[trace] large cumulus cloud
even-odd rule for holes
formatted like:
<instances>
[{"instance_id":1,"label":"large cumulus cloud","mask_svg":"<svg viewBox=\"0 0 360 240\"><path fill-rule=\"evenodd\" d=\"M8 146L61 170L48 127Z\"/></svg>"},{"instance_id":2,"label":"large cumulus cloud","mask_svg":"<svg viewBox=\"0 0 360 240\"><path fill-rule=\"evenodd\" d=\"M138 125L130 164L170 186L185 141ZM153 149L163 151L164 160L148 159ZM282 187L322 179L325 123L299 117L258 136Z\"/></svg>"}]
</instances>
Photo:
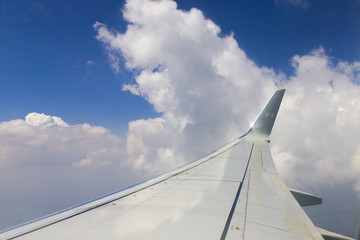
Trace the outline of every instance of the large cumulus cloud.
<instances>
[{"instance_id":1,"label":"large cumulus cloud","mask_svg":"<svg viewBox=\"0 0 360 240\"><path fill-rule=\"evenodd\" d=\"M360 88L359 84L360 76L360 62L349 63L344 61L336 61L327 56L323 48L319 48L312 51L307 55L293 57L292 62L295 69L295 74L289 77L289 81L285 85L288 90L281 114L285 118L280 118L278 124L279 128L274 133L277 143L274 147L274 152L282 169L290 181L305 184L332 184L358 181L360 157L359 152L360 142L358 138L360 131Z\"/></svg>"},{"instance_id":2,"label":"large cumulus cloud","mask_svg":"<svg viewBox=\"0 0 360 240\"><path fill-rule=\"evenodd\" d=\"M278 79L271 69L257 67L255 63L248 59L245 54L238 46L233 36L219 37L220 28L211 21L204 18L203 14L198 9L191 9L189 12L178 10L174 1L139 1L130 1L125 5L124 16L129 23L126 33L111 32L104 24L96 23L94 27L98 33L97 38L104 43L108 50L111 62L115 58L125 60L126 67L131 71L138 72L133 83L123 85L124 90L143 97L153 105L156 111L162 114L160 118L134 121L130 123L127 141L128 154L134 167L145 169L151 172L170 168L200 156L228 141L245 131L251 120L249 116L254 117L265 100L259 96L268 96L275 90Z\"/></svg>"},{"instance_id":3,"label":"large cumulus cloud","mask_svg":"<svg viewBox=\"0 0 360 240\"><path fill-rule=\"evenodd\" d=\"M127 1L123 10L123 16L128 23L126 31L121 33L109 28L104 24L98 22L94 24L98 40L103 43L108 52L110 62L116 72L120 69L119 62L124 62L126 69L135 73L134 81L123 85L123 90L145 98L161 116L154 119L146 119L130 122L127 141L128 162L135 168L150 172L166 169L201 156L244 132L261 108L277 88L288 88L273 137L273 153L280 170L290 184L299 185L305 179L312 184L332 184L336 182L356 182L360 170L359 161L360 145L358 140L360 112L359 62L350 63L343 61L337 61L328 56L322 46L312 50L306 55L293 57L294 74L290 76L276 73L270 68L257 66L238 45L233 35L223 36L219 27L204 17L201 11L194 9L188 11L178 10L175 2L168 0L155 1L141 0Z\"/></svg>"}]
</instances>

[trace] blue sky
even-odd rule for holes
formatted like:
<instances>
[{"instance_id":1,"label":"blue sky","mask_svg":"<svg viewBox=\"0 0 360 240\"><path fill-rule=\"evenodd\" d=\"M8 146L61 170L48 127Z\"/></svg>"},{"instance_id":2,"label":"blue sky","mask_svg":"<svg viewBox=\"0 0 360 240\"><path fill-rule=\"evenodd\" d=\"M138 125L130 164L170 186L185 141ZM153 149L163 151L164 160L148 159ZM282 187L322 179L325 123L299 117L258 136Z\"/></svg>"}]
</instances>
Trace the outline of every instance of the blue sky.
<instances>
[{"instance_id":1,"label":"blue sky","mask_svg":"<svg viewBox=\"0 0 360 240\"><path fill-rule=\"evenodd\" d=\"M196 7L204 11L205 16L213 20L221 27L225 35L233 31L240 47L245 50L249 58L253 59L257 64L274 68L277 71L283 71L290 74L292 70L289 66L289 61L294 55L298 54L302 55L307 53L312 49L316 47L323 46L334 57L351 61L358 60L360 54L360 50L358 44L360 38L359 27L359 1L260 1L228 1L179 1L179 7L186 9ZM291 2L299 3L297 4L291 4Z\"/></svg>"},{"instance_id":2,"label":"blue sky","mask_svg":"<svg viewBox=\"0 0 360 240\"><path fill-rule=\"evenodd\" d=\"M134 0L126 10L124 1L34 1L2 1L0 7L0 154L0 189L7 197L0 200L0 212L10 220L0 219L0 229L23 222L122 188L195 159L243 133L273 92L280 87L288 88L273 134L272 145L273 156L286 184L321 195L325 198L323 207L310 208L312 215L321 226L353 236L358 220L359 203L360 145L358 141L360 112L360 47L360 4L359 0L317 1L295 0L253 1L177 1L177 9L173 1L161 1L157 6L146 0ZM27 197L19 200L20 192L25 192ZM328 209L335 209L333 215L328 215ZM42 191L48 193L39 200ZM338 202L347 202L346 207Z\"/></svg>"},{"instance_id":3,"label":"blue sky","mask_svg":"<svg viewBox=\"0 0 360 240\"><path fill-rule=\"evenodd\" d=\"M95 38L95 33L92 26L97 20L124 32L127 26L121 15L122 1L109 1L105 4L97 1L30 1L2 1L1 12L1 57L0 120L9 120L23 117L29 112L34 111L61 116L71 123L87 122L108 127L118 134L124 134L126 123L134 119L157 116L151 106L141 99L120 91L123 83L131 81L132 74L122 67L120 72L116 74L110 69L101 44ZM239 45L251 59L261 66L265 66L290 74L294 71L288 61L296 54L302 55L322 45L333 58L353 61L359 59L360 51L359 45L360 39L359 25L360 21L360 3L356 1L299 1L299 5L281 1L277 3L270 1L232 1L182 1L178 3L179 8L187 10L193 7L200 9L205 16L220 26L224 35L232 32ZM88 66L87 61L92 61L94 65Z\"/></svg>"},{"instance_id":4,"label":"blue sky","mask_svg":"<svg viewBox=\"0 0 360 240\"><path fill-rule=\"evenodd\" d=\"M1 12L1 50L2 54L1 61L2 68L1 75L1 120L8 120L16 118L22 118L29 112L36 111L65 117L71 123L88 122L92 124L105 125L121 134L125 133L122 127L130 120L155 115L148 104L139 98L135 98L125 92L121 93L122 82L131 80L131 74L124 72L116 74L110 69L105 55L100 43L95 38L95 33L92 25L98 20L111 23L125 29L125 23L121 21L120 8L125 3L113 1L103 5L96 2L83 1L75 4L71 1L33 1L3 1ZM89 66L88 61L94 62Z\"/></svg>"}]
</instances>

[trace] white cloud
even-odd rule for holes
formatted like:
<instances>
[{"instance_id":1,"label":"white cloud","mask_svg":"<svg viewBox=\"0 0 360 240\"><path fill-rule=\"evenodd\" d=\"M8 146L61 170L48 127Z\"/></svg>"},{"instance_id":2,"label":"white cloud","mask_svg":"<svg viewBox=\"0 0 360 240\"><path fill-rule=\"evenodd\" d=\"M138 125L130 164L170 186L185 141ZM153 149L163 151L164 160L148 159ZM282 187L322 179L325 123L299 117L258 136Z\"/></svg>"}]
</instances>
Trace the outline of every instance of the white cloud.
<instances>
[{"instance_id":1,"label":"white cloud","mask_svg":"<svg viewBox=\"0 0 360 240\"><path fill-rule=\"evenodd\" d=\"M121 152L123 148L123 141L103 127L93 126L87 124L69 125L60 118L37 113L29 113L24 120L20 119L0 123L0 166L38 165L58 165L62 166L66 165L83 166L100 166L117 163L124 157Z\"/></svg>"},{"instance_id":2,"label":"white cloud","mask_svg":"<svg viewBox=\"0 0 360 240\"><path fill-rule=\"evenodd\" d=\"M251 117L256 115L260 105L266 101L262 96L270 96L275 89L275 82L280 81L271 69L257 67L255 63L248 59L231 35L224 38L219 37L220 29L212 22L206 19L198 9L192 9L188 12L177 10L175 1L139 1L129 1L125 6L124 16L130 23L125 34L110 31L104 24L96 23L94 28L98 33L97 38L104 43L110 54L117 52L119 57L124 56L126 67L132 71L141 70L136 77L136 84L124 85L123 90L128 90L133 94L142 96L153 105L156 111L163 114L160 118L136 121L129 124L128 150L133 145L139 145L138 152L128 151L129 156L133 161L135 166L150 169L164 170L174 165L193 160L229 140L247 129L249 120L243 113L251 111ZM162 155L158 153L165 149L173 164L163 164ZM238 133L228 129L236 127ZM259 89L259 84L265 88ZM254 99L251 103L247 99Z\"/></svg>"},{"instance_id":3,"label":"white cloud","mask_svg":"<svg viewBox=\"0 0 360 240\"><path fill-rule=\"evenodd\" d=\"M156 1L135 0L127 2L123 11L124 17L129 23L125 33L110 31L105 24L96 23L97 39L103 43L111 56L117 59L124 58L126 69L137 73L134 83L122 86L124 90L143 97L162 115L158 118L130 122L127 143L129 162L134 168L152 172L167 169L174 165L193 160L245 131L260 109L279 86L288 88L273 137L273 147L274 157L282 173L290 184L329 184L358 181L357 177L360 172L358 149L360 145L357 139L360 114L359 62L350 63L342 61L335 64L322 48L316 49L304 56L294 56L293 61L295 72L293 76L287 77L282 74L275 74L273 70L265 67L260 68L239 48L233 36L219 37L220 28L202 15L201 11L193 8L189 11L177 10L175 2L168 0ZM120 66L115 62L111 62L116 71Z\"/></svg>"},{"instance_id":4,"label":"white cloud","mask_svg":"<svg viewBox=\"0 0 360 240\"><path fill-rule=\"evenodd\" d=\"M279 5L280 4L287 4L292 5L298 7L305 8L309 7L310 4L309 4L308 0L274 0L275 4Z\"/></svg>"},{"instance_id":5,"label":"white cloud","mask_svg":"<svg viewBox=\"0 0 360 240\"><path fill-rule=\"evenodd\" d=\"M68 124L64 122L61 118L54 116L49 116L42 113L41 114L33 112L34 113L29 113L25 118L25 123L28 125L37 127L41 127L60 126L69 126Z\"/></svg>"},{"instance_id":6,"label":"white cloud","mask_svg":"<svg viewBox=\"0 0 360 240\"><path fill-rule=\"evenodd\" d=\"M89 59L86 63L86 65L91 66L95 64L94 61L90 60Z\"/></svg>"},{"instance_id":7,"label":"white cloud","mask_svg":"<svg viewBox=\"0 0 360 240\"><path fill-rule=\"evenodd\" d=\"M0 191L4 197L0 198L0 210L1 214L0 223L0 230L9 227L44 216L94 198L126 187L144 179L143 177L136 174L126 165L125 142L112 134L106 128L84 124L69 125L59 117L36 113L30 113L24 119L18 119L0 123Z\"/></svg>"},{"instance_id":8,"label":"white cloud","mask_svg":"<svg viewBox=\"0 0 360 240\"><path fill-rule=\"evenodd\" d=\"M358 62L353 63L341 62L334 64L324 52L324 48L319 48L304 56L294 56L293 61L296 70L295 74L286 85L288 89L281 114L285 118L280 118L278 122L279 127L274 133L277 142L274 151L281 168L293 184L331 184L357 181L360 173L360 166L351 167L360 161L360 156L357 150L360 146L360 142L357 137L360 132L359 124L360 114L360 86L355 83L359 73ZM290 156L294 159L283 160L281 154Z\"/></svg>"}]
</instances>

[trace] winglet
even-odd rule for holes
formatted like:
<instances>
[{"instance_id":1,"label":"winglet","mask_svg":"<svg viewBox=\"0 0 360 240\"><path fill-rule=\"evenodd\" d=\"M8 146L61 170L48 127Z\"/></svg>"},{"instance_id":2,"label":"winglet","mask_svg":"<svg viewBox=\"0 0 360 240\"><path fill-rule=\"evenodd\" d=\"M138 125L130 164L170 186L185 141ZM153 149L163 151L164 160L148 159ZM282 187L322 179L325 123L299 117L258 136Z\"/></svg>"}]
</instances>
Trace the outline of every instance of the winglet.
<instances>
[{"instance_id":1,"label":"winglet","mask_svg":"<svg viewBox=\"0 0 360 240\"><path fill-rule=\"evenodd\" d=\"M247 137L254 138L252 137L258 138L262 138L267 141L270 135L277 115L283 96L285 92L285 89L280 89L282 90L277 90L271 99L254 122L248 132Z\"/></svg>"}]
</instances>

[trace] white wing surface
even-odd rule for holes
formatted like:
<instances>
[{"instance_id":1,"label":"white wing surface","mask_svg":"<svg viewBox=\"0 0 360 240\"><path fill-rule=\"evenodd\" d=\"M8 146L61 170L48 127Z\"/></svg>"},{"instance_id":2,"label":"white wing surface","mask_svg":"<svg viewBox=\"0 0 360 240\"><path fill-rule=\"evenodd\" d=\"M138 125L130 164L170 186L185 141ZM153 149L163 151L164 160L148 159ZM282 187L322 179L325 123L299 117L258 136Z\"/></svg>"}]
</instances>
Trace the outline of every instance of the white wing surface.
<instances>
[{"instance_id":1,"label":"white wing surface","mask_svg":"<svg viewBox=\"0 0 360 240\"><path fill-rule=\"evenodd\" d=\"M285 90L278 90L245 136L233 141L222 148L205 157L182 168L121 191L100 198L89 202L13 228L0 233L0 239L69 239L74 240L87 239L239 239L323 239L321 234L304 212L299 204L304 205L309 205L321 203L321 199L315 196L289 188L280 180L269 149L269 137Z\"/></svg>"}]
</instances>

